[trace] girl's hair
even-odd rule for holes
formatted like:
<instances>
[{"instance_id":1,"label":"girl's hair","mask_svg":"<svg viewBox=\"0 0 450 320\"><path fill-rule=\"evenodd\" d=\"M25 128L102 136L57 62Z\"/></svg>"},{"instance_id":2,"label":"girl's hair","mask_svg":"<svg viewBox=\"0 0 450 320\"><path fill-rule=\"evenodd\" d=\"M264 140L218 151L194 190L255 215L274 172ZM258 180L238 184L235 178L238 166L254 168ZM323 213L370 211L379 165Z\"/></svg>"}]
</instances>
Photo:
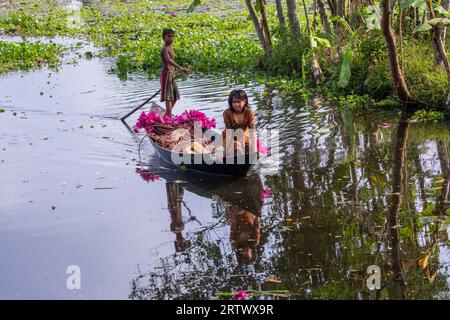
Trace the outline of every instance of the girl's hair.
<instances>
[{"instance_id":1,"label":"girl's hair","mask_svg":"<svg viewBox=\"0 0 450 320\"><path fill-rule=\"evenodd\" d=\"M245 111L250 108L250 106L248 102L248 97L245 91L240 89L236 89L230 92L228 99L228 103L231 110L234 111L232 107L232 102L234 97L235 98L240 101L245 101L245 105L243 109L243 111Z\"/></svg>"},{"instance_id":2,"label":"girl's hair","mask_svg":"<svg viewBox=\"0 0 450 320\"><path fill-rule=\"evenodd\" d=\"M167 35L176 33L173 31L175 30L170 29L164 29L162 33L162 38L163 38Z\"/></svg>"}]
</instances>

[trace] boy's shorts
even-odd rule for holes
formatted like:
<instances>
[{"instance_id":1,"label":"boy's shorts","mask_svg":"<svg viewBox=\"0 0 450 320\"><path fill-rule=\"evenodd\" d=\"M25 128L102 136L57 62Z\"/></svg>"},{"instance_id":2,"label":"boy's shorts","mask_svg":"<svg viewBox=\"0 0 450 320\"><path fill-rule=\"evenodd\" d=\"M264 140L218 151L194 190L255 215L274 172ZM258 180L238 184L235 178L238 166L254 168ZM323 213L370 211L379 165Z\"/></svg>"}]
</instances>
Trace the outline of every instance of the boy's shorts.
<instances>
[{"instance_id":1,"label":"boy's shorts","mask_svg":"<svg viewBox=\"0 0 450 320\"><path fill-rule=\"evenodd\" d=\"M161 102L178 100L180 99L180 95L178 87L175 80L175 72L169 71L165 72L162 72L161 77Z\"/></svg>"}]
</instances>

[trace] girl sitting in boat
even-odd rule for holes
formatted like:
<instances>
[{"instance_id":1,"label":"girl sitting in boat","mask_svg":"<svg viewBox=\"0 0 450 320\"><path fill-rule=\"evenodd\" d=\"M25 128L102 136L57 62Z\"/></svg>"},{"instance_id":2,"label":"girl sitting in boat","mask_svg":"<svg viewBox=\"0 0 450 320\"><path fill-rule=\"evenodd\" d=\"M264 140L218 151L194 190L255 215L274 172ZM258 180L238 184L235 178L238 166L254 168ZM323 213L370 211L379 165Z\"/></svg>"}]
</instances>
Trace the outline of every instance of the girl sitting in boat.
<instances>
[{"instance_id":1,"label":"girl sitting in boat","mask_svg":"<svg viewBox=\"0 0 450 320\"><path fill-rule=\"evenodd\" d=\"M226 155L230 156L256 152L256 129L254 117L254 113L249 104L247 95L244 90L236 89L231 92L228 99L228 108L224 111L223 116L225 127L224 131L222 133L222 144L225 149Z\"/></svg>"}]
</instances>

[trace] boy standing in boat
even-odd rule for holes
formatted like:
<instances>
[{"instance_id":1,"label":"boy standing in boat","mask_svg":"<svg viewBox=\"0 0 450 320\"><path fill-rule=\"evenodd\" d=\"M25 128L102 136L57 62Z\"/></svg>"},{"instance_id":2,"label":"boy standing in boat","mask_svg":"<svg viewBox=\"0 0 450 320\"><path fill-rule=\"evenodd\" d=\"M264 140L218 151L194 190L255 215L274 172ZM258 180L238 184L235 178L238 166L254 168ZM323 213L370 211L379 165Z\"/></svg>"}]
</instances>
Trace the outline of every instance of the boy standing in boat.
<instances>
[{"instance_id":1,"label":"boy standing in boat","mask_svg":"<svg viewBox=\"0 0 450 320\"><path fill-rule=\"evenodd\" d=\"M174 39L174 31L171 29L164 29L162 35L164 43L160 53L163 67L162 66L161 79L161 102L166 102L166 114L164 115L172 116L172 111L176 101L180 99L180 94L175 79L175 70L178 69L184 74L189 73L188 69L184 68L177 64L174 60L174 50L172 46Z\"/></svg>"}]
</instances>

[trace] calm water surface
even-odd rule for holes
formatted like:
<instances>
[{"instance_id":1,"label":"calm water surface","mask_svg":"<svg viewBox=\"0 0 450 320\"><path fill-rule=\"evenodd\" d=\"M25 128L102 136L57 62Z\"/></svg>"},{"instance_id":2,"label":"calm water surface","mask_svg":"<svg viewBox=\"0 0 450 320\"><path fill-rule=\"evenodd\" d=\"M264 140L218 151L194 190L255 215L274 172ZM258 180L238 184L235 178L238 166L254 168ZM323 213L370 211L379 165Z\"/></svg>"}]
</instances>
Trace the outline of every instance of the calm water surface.
<instances>
[{"instance_id":1,"label":"calm water surface","mask_svg":"<svg viewBox=\"0 0 450 320\"><path fill-rule=\"evenodd\" d=\"M0 77L0 129L0 298L77 299L147 299L212 298L223 292L252 289L255 297L365 299L391 298L396 299L448 298L450 253L448 247L449 222L447 212L450 175L449 123L414 123L397 112L375 111L361 115L329 105L320 98L283 97L276 89L252 83L245 87L256 114L258 129L278 129L280 134L280 167L270 175L260 165L247 177L239 179L222 179L184 172L161 161L147 142L138 153L140 137L132 134L117 118L159 90L159 82L137 72L122 80L109 71L114 64L110 60L82 59L73 66L69 55L60 69L9 73ZM194 107L217 119L219 129L223 128L222 115L230 90L239 86L214 77L195 74L179 82L182 98L175 107L176 114ZM381 270L381 291L368 291L366 285L366 268L376 264ZM68 290L66 268L75 264L81 268L81 290ZM270 194L261 200L263 188L270 188ZM127 120L133 126L139 112ZM82 47L80 53L91 49Z\"/></svg>"}]
</instances>

